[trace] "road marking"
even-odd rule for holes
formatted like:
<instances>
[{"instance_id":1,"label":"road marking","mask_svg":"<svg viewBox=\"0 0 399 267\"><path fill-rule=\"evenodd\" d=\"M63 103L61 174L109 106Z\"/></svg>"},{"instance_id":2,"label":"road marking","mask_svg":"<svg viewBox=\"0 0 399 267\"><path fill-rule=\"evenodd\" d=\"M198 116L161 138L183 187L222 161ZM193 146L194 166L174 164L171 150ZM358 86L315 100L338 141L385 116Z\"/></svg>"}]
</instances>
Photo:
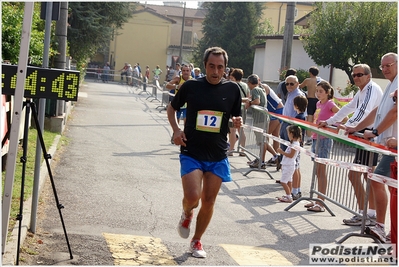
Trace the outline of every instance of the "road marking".
<instances>
[{"instance_id":1,"label":"road marking","mask_svg":"<svg viewBox=\"0 0 399 267\"><path fill-rule=\"evenodd\" d=\"M256 247L235 245L225 244L220 244L237 263L239 265L254 265L259 266L263 265L276 266L292 266L293 264L285 258L285 257L275 250L267 248Z\"/></svg>"},{"instance_id":2,"label":"road marking","mask_svg":"<svg viewBox=\"0 0 399 267\"><path fill-rule=\"evenodd\" d=\"M152 237L145 236L125 235L120 234L102 233L105 239L114 260L114 265L133 266L146 265L144 266L155 265L159 265L163 266L168 265L178 265L174 260L166 246L162 243L161 239ZM284 256L277 251L273 249L257 247L226 244L219 244L232 258L239 265L245 266L254 265L260 266L263 265L276 266L280 265L285 266L292 266L291 262L287 260Z\"/></svg>"},{"instance_id":3,"label":"road marking","mask_svg":"<svg viewBox=\"0 0 399 267\"><path fill-rule=\"evenodd\" d=\"M145 265L147 266L152 265L177 265L172 256L169 255L169 252L165 245L162 244L161 239L157 238L144 236L124 235L113 234L107 233L103 233L111 253L114 259L114 265L128 265L132 266Z\"/></svg>"},{"instance_id":4,"label":"road marking","mask_svg":"<svg viewBox=\"0 0 399 267\"><path fill-rule=\"evenodd\" d=\"M88 96L89 95L85 92L78 92L78 97L82 97L87 98Z\"/></svg>"}]
</instances>

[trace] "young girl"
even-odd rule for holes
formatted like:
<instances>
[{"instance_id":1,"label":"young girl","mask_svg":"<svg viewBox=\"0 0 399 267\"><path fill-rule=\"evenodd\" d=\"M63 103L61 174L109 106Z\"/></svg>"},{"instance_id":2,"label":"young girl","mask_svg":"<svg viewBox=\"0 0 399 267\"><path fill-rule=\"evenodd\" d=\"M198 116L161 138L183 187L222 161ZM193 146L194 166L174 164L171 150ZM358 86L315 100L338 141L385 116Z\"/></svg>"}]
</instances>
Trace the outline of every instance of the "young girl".
<instances>
[{"instance_id":1,"label":"young girl","mask_svg":"<svg viewBox=\"0 0 399 267\"><path fill-rule=\"evenodd\" d=\"M339 109L332 99L334 95L334 90L330 84L326 81L322 81L317 84L316 91L316 96L319 100L316 105L316 111L314 114L314 123L317 125L319 121L324 121L328 119L332 116L339 111ZM332 139L323 136L319 136L313 132L311 136L313 140L311 151L316 154L320 158L328 158L332 147ZM318 180L318 191L324 194L326 193L327 183L326 169L326 165L322 164L316 163L316 173ZM321 201L320 203L318 200L316 204L312 202L305 205L308 211L319 212L324 212L324 208ZM318 198L324 200L324 197L318 195Z\"/></svg>"},{"instance_id":2,"label":"young girl","mask_svg":"<svg viewBox=\"0 0 399 267\"><path fill-rule=\"evenodd\" d=\"M292 187L292 183L293 175L295 171L296 159L299 151L295 149L291 146L288 146L284 152L281 148L277 148L277 152L281 154L283 158L281 162L282 168L282 175L280 181L280 183L283 187L285 191L286 195L276 198L281 202L291 203L293 201L291 193ZM300 127L295 125L291 125L287 127L287 131L289 139L292 145L300 146L300 142L302 138L302 131Z\"/></svg>"},{"instance_id":3,"label":"young girl","mask_svg":"<svg viewBox=\"0 0 399 267\"><path fill-rule=\"evenodd\" d=\"M292 190L293 201L294 200L296 200L302 197L300 186L301 184L300 160L300 153L298 153L298 155L296 159L295 170L293 177ZM308 101L306 97L301 95L299 95L294 98L293 102L295 111L299 114L295 117L295 118L306 121L306 118L305 113L308 103ZM302 128L302 137L305 138L306 134L306 130ZM300 144L302 148L303 146L303 140L301 140Z\"/></svg>"}]
</instances>

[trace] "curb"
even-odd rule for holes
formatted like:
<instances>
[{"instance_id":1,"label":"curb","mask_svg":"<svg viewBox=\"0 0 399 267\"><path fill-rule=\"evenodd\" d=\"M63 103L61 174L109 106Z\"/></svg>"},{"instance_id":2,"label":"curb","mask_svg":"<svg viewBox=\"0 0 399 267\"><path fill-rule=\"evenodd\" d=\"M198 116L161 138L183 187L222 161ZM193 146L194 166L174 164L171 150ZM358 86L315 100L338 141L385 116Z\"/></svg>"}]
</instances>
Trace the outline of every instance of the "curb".
<instances>
[{"instance_id":1,"label":"curb","mask_svg":"<svg viewBox=\"0 0 399 267\"><path fill-rule=\"evenodd\" d=\"M13 229L12 234L10 238L6 243L5 251L2 257L2 265L10 266L15 265L16 261L17 248L18 242L18 230L19 226L18 221ZM23 215L21 223L21 238L20 242L22 245L27 235L27 232L30 227L31 221L31 216L32 196L23 203ZM44 159L40 168L39 187L39 197L45 182L48 177L48 173L46 163ZM55 155L57 151L57 148L61 135L57 135L47 153L53 156L49 159L50 167Z\"/></svg>"}]
</instances>

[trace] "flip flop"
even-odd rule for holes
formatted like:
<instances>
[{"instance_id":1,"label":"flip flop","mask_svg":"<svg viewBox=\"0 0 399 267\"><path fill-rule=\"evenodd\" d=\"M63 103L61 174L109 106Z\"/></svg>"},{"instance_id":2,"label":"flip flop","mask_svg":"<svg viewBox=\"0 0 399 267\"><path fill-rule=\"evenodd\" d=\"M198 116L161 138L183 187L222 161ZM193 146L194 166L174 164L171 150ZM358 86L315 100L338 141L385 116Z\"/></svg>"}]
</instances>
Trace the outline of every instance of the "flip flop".
<instances>
[{"instance_id":1,"label":"flip flop","mask_svg":"<svg viewBox=\"0 0 399 267\"><path fill-rule=\"evenodd\" d=\"M307 209L308 211L317 212L323 212L325 211L323 207L322 208L319 204L315 204L314 206Z\"/></svg>"},{"instance_id":2,"label":"flip flop","mask_svg":"<svg viewBox=\"0 0 399 267\"><path fill-rule=\"evenodd\" d=\"M310 208L314 206L315 204L312 202L309 203L303 206L306 208Z\"/></svg>"}]
</instances>

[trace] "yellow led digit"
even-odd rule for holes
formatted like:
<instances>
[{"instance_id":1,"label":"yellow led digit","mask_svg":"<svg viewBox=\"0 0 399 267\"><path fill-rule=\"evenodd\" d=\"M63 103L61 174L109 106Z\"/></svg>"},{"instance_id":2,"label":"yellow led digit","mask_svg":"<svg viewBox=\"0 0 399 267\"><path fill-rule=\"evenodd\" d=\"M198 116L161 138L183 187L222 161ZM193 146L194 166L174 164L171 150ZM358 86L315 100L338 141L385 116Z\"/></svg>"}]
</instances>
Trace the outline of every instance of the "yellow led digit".
<instances>
[{"instance_id":1,"label":"yellow led digit","mask_svg":"<svg viewBox=\"0 0 399 267\"><path fill-rule=\"evenodd\" d=\"M63 73L57 77L52 83L51 90L51 92L59 94L58 95L58 97L62 98L63 95L64 83L65 74Z\"/></svg>"},{"instance_id":2,"label":"yellow led digit","mask_svg":"<svg viewBox=\"0 0 399 267\"><path fill-rule=\"evenodd\" d=\"M46 87L44 86L40 86L40 91L44 92L46 89ZM46 78L45 77L41 77L41 83L45 83L46 82Z\"/></svg>"},{"instance_id":3,"label":"yellow led digit","mask_svg":"<svg viewBox=\"0 0 399 267\"><path fill-rule=\"evenodd\" d=\"M66 80L72 80L72 84L68 84L68 89L71 91L65 91L65 96L70 99L72 99L76 97L77 93L78 78L76 74L68 74L66 78Z\"/></svg>"},{"instance_id":4,"label":"yellow led digit","mask_svg":"<svg viewBox=\"0 0 399 267\"><path fill-rule=\"evenodd\" d=\"M3 73L2 73L2 80L3 82L5 78L5 74ZM4 84L2 81L1 86L1 88L4 88Z\"/></svg>"},{"instance_id":5,"label":"yellow led digit","mask_svg":"<svg viewBox=\"0 0 399 267\"><path fill-rule=\"evenodd\" d=\"M17 76L16 74L14 75L13 75L11 79L10 86L11 89L15 89L16 88L16 84Z\"/></svg>"},{"instance_id":6,"label":"yellow led digit","mask_svg":"<svg viewBox=\"0 0 399 267\"><path fill-rule=\"evenodd\" d=\"M37 76L38 72L37 70L33 72L25 79L25 90L29 90L31 92L31 96L35 96L36 94Z\"/></svg>"}]
</instances>

